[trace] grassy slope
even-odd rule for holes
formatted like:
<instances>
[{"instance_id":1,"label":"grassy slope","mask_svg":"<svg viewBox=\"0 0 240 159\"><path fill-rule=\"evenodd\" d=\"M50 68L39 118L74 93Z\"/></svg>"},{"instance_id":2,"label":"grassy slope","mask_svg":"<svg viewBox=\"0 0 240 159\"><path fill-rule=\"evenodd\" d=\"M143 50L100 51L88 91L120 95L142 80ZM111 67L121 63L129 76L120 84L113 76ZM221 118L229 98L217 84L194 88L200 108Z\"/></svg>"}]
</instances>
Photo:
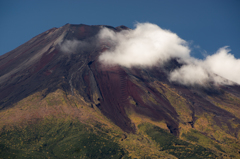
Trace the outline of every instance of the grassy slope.
<instances>
[{"instance_id":1,"label":"grassy slope","mask_svg":"<svg viewBox=\"0 0 240 159\"><path fill-rule=\"evenodd\" d=\"M92 108L90 103L86 103L79 95L77 98L67 94L61 90L57 90L56 92L50 93L47 97L43 98L42 95L43 92L39 92L26 98L14 105L14 107L0 111L0 158L83 158L158 158L175 158L172 155L158 151L158 146L150 142L148 138L143 135L135 134L127 134L101 114L97 107Z\"/></svg>"},{"instance_id":2,"label":"grassy slope","mask_svg":"<svg viewBox=\"0 0 240 159\"><path fill-rule=\"evenodd\" d=\"M61 90L51 93L47 97L43 98L41 92L36 93L24 99L16 104L11 108L0 111L0 158L75 158L176 158L236 158L240 157L238 151L240 145L239 139L232 134L227 133L227 131L217 126L214 123L212 114L203 114L199 116L195 123L195 127L193 129L189 123L192 119L191 111L186 100L173 89L164 84L156 82L152 84L175 108L179 115L180 123L180 137L178 138L170 134L164 121L154 121L144 116L137 114L130 109L126 110L130 118L137 128L136 134L127 134L101 114L97 107L91 107L91 103L86 103L81 96L72 96L67 94ZM221 99L209 99L221 108L225 107L229 112L240 111L235 104L240 100L228 94L225 97L227 103L223 103ZM129 96L130 103L134 106L134 100ZM238 127L233 121L230 121L233 126ZM226 104L233 106L226 108ZM238 113L235 113L237 117Z\"/></svg>"},{"instance_id":3,"label":"grassy slope","mask_svg":"<svg viewBox=\"0 0 240 159\"><path fill-rule=\"evenodd\" d=\"M189 123L192 119L191 115L192 113L189 107L189 103L182 96L178 94L176 90L162 83L155 82L153 85L157 88L159 92L163 94L168 99L172 106L174 106L179 116L180 120L179 126L180 128L180 139L190 142L190 143L199 145L205 148L209 149L221 158L240 158L239 151L240 144L239 135L236 138L235 134L228 133L228 127L223 121L221 127L217 126L217 125L213 119L215 114L209 113L205 113L201 115L197 116L197 120L195 121L194 128L191 127ZM231 94L225 93L221 98L217 97L208 97L211 102L217 106L230 112L239 118L239 113L240 99L235 97ZM235 128L239 127L240 125L232 120L227 121ZM240 134L239 128L237 133Z\"/></svg>"},{"instance_id":4,"label":"grassy slope","mask_svg":"<svg viewBox=\"0 0 240 159\"><path fill-rule=\"evenodd\" d=\"M126 155L122 148L107 135L97 131L95 131L91 128L79 122L69 121L58 122L60 121L45 120L47 121L32 125L29 125L24 128L15 128L14 130L6 131L1 132L1 157L4 158L69 158L80 157L83 158L119 158Z\"/></svg>"},{"instance_id":5,"label":"grassy slope","mask_svg":"<svg viewBox=\"0 0 240 159\"><path fill-rule=\"evenodd\" d=\"M212 150L207 149L202 146L196 145L190 143L179 139L173 135L158 127L151 124L146 123L138 125L139 129L146 133L153 140L158 144L159 144L162 151L166 150L165 151L181 159L190 158L196 159L199 158L215 158L216 156L210 151Z\"/></svg>"}]
</instances>

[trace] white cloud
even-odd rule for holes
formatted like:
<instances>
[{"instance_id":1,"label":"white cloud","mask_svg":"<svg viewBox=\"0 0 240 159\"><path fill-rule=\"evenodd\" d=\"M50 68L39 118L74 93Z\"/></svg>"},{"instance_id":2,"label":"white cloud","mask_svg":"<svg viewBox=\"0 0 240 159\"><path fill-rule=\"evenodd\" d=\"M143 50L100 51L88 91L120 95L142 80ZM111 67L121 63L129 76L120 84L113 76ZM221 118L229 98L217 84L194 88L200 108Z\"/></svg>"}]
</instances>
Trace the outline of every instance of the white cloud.
<instances>
[{"instance_id":1,"label":"white cloud","mask_svg":"<svg viewBox=\"0 0 240 159\"><path fill-rule=\"evenodd\" d=\"M180 83L186 85L198 85L207 86L209 82L217 84L234 84L230 81L240 84L240 59L237 59L232 55L227 47L220 48L214 55L208 55L204 49L205 59L203 60L194 58L190 56L190 50L187 42L168 30L163 29L154 24L146 23L138 23L135 29L131 30L126 30L119 32L115 32L107 28L103 28L99 34L99 39L111 48L104 52L99 57L100 62L106 65L119 65L127 67L138 66L142 66L149 67L163 63L168 61L172 58L178 58L183 64L182 68L176 69L169 73L169 80L171 81ZM196 50L200 48L200 45L195 45Z\"/></svg>"},{"instance_id":2,"label":"white cloud","mask_svg":"<svg viewBox=\"0 0 240 159\"><path fill-rule=\"evenodd\" d=\"M215 54L206 56L205 60L201 60L193 58L192 57L190 61L188 60L184 60L188 64L183 66L179 69L177 69L170 73L169 77L170 81L172 81L187 85L195 85L193 84L205 85L209 82L212 82L216 84L229 85L234 84L233 82L240 84L240 60L235 58L231 53L230 55L230 51L226 46L224 47L219 49Z\"/></svg>"},{"instance_id":3,"label":"white cloud","mask_svg":"<svg viewBox=\"0 0 240 159\"><path fill-rule=\"evenodd\" d=\"M210 56L207 56L202 65L206 68L204 69L208 69L217 74L229 80L236 82L240 84L240 59L236 59L231 53L228 52L232 51L226 46L222 48L221 48L214 54Z\"/></svg>"},{"instance_id":4,"label":"white cloud","mask_svg":"<svg viewBox=\"0 0 240 159\"><path fill-rule=\"evenodd\" d=\"M163 29L154 24L148 23L137 23L135 29L131 30L124 30L120 32L115 32L107 28L103 28L99 33L97 42L94 38L83 41L73 40L66 40L60 43L59 44L61 50L65 53L76 53L84 51L90 51L94 48L99 46L100 43L109 46L108 50L102 53L99 57L100 62L106 65L120 65L126 67L138 66L149 67L156 65L160 65L168 61L172 58L177 58L179 62L183 64L182 68L176 69L169 73L169 81L176 82L186 85L198 85L207 86L209 82L216 84L228 84L226 85L234 84L233 82L240 84L240 59L236 59L230 52L230 48L226 47L220 48L214 55L207 55L207 53L204 49L205 58L204 60L195 58L190 56L190 50L187 42L179 37L174 33L168 30ZM194 45L194 49L199 49L200 45Z\"/></svg>"},{"instance_id":5,"label":"white cloud","mask_svg":"<svg viewBox=\"0 0 240 159\"><path fill-rule=\"evenodd\" d=\"M180 68L181 69L176 69L172 72L170 74L170 80L176 82L186 85L194 85L196 84L203 85L210 81L210 76L208 72L200 66L198 65L188 64L190 65L185 65Z\"/></svg>"},{"instance_id":6,"label":"white cloud","mask_svg":"<svg viewBox=\"0 0 240 159\"><path fill-rule=\"evenodd\" d=\"M126 67L137 66L152 66L157 64L160 62L165 62L173 57L189 58L190 51L187 45L187 42L180 38L174 33L168 30L161 29L161 28L154 24L146 23L137 23L135 30L126 30L119 32L115 32L111 30L106 28L102 29L99 35L100 39L110 44L112 48L109 50L104 52L99 58L100 61L105 64L110 65L118 64Z\"/></svg>"}]
</instances>

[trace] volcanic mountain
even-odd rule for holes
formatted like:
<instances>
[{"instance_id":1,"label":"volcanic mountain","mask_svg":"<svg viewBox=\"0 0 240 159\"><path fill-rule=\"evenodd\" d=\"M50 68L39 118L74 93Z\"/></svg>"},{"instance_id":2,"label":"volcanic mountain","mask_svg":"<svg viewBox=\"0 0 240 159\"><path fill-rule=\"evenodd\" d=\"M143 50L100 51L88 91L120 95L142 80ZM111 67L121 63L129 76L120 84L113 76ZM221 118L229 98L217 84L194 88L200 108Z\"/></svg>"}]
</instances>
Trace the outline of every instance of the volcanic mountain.
<instances>
[{"instance_id":1,"label":"volcanic mountain","mask_svg":"<svg viewBox=\"0 0 240 159\"><path fill-rule=\"evenodd\" d=\"M240 158L240 85L216 85L209 82L207 87L197 86L187 86L168 81L168 73L182 65L177 59L173 58L163 65L149 68L143 67L133 67L129 68L118 65L106 66L99 62L99 56L105 51L111 49L111 43L98 39L98 34L102 28L107 28L115 32L130 29L124 26L114 27L102 25L75 25L67 24L59 28L53 28L38 35L22 45L0 57L0 146L0 158L76 158L184 158Z\"/></svg>"}]
</instances>

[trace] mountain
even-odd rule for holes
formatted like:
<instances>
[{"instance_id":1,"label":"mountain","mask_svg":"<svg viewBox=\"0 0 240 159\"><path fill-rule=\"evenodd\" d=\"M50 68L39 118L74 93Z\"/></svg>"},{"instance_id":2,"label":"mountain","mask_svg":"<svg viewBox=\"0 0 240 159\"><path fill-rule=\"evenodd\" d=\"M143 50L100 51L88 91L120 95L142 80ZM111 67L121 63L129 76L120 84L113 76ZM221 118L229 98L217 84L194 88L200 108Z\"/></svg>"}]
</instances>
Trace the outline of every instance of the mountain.
<instances>
[{"instance_id":1,"label":"mountain","mask_svg":"<svg viewBox=\"0 0 240 159\"><path fill-rule=\"evenodd\" d=\"M91 26L82 24L78 25L67 24L59 28L53 28L38 35L22 45L0 57L0 158L109 158L240 158L240 85L217 85L210 82L206 87L197 85L191 86L182 85L175 82L170 82L167 74L174 69L182 66L178 59L173 58L163 65L151 67L133 67L129 68L118 65L108 66L103 65L98 59L103 52L112 48L112 44L107 41L102 41L97 37L101 29L107 28L115 32L130 29L124 26L114 27L102 25L95 25Z\"/></svg>"}]
</instances>

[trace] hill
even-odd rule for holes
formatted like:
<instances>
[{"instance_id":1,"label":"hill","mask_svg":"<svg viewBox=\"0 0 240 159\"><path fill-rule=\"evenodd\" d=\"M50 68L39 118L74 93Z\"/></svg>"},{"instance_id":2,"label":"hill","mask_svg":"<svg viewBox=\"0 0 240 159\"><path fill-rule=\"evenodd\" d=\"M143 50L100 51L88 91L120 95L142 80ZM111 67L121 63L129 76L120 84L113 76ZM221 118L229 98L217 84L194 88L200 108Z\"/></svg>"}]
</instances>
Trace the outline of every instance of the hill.
<instances>
[{"instance_id":1,"label":"hill","mask_svg":"<svg viewBox=\"0 0 240 159\"><path fill-rule=\"evenodd\" d=\"M178 58L172 58L162 65L150 67L135 66L131 67L126 67L119 65L104 66L99 60L99 56L104 52L112 49L114 45L108 40L99 39L99 33L104 27L115 33L131 30L124 26L115 27L100 25L91 26L82 24L78 25L67 24L59 28L53 28L36 36L24 44L0 57L0 158L128 158L240 158L240 152L240 114L240 88L239 84L219 85L209 82L205 86L197 85L185 85L170 81L168 75L175 69L181 67L185 63L180 63Z\"/></svg>"}]
</instances>

